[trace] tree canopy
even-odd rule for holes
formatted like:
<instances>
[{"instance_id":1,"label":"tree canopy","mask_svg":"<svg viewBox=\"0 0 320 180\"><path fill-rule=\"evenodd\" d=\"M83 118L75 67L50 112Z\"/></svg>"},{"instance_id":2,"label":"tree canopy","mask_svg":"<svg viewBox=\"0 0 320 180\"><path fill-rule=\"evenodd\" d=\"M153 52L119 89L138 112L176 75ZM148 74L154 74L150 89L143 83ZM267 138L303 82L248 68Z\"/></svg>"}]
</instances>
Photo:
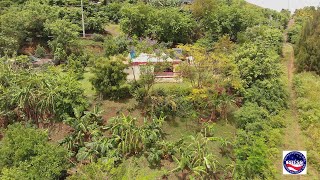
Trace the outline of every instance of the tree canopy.
<instances>
[{"instance_id":1,"label":"tree canopy","mask_svg":"<svg viewBox=\"0 0 320 180\"><path fill-rule=\"evenodd\" d=\"M48 142L48 136L47 132L30 127L25 127L25 125L19 124L13 124L15 125L10 125L4 135L4 138L0 142L0 169L1 177L5 179L18 179L22 178L35 179L55 179L61 177L63 171L68 167L67 156L67 151L63 148Z\"/></svg>"}]
</instances>

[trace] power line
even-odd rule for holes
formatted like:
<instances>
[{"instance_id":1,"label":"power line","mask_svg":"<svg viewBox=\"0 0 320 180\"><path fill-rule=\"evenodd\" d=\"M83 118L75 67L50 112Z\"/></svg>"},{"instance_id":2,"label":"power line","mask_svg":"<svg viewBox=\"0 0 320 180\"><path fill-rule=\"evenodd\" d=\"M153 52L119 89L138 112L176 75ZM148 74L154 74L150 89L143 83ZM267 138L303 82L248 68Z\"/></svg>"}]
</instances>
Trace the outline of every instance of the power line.
<instances>
[{"instance_id":1,"label":"power line","mask_svg":"<svg viewBox=\"0 0 320 180\"><path fill-rule=\"evenodd\" d=\"M83 0L81 0L81 4L82 16L82 23L83 33L83 37L85 37L85 31L84 18L84 13L83 4Z\"/></svg>"}]
</instances>

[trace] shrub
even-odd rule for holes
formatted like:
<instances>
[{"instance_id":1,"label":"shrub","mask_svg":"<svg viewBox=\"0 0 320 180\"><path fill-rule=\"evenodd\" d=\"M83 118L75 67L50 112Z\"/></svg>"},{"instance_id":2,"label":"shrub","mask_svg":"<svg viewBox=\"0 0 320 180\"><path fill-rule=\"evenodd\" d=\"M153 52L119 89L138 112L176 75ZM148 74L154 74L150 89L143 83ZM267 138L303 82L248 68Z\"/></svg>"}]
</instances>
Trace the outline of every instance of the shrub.
<instances>
[{"instance_id":1,"label":"shrub","mask_svg":"<svg viewBox=\"0 0 320 180\"><path fill-rule=\"evenodd\" d=\"M72 55L68 56L66 66L65 64L64 70L74 75L78 79L83 79L84 72L89 60L89 56L85 54L75 55L77 54L70 54Z\"/></svg>"},{"instance_id":2,"label":"shrub","mask_svg":"<svg viewBox=\"0 0 320 180\"><path fill-rule=\"evenodd\" d=\"M247 103L237 111L235 113L235 117L237 124L238 127L242 129L245 129L247 125L251 123L264 121L268 121L269 117L269 115L268 111L263 108L258 106L257 104L251 103Z\"/></svg>"},{"instance_id":3,"label":"shrub","mask_svg":"<svg viewBox=\"0 0 320 180\"><path fill-rule=\"evenodd\" d=\"M102 58L97 60L93 68L92 69L94 76L91 80L92 83L94 87L103 97L108 98L115 99L119 99L123 98L124 92L129 92L129 88L122 86L125 84L127 75L124 71L127 67L125 64L117 59L113 60L105 59L106 58Z\"/></svg>"},{"instance_id":4,"label":"shrub","mask_svg":"<svg viewBox=\"0 0 320 180\"><path fill-rule=\"evenodd\" d=\"M182 3L182 1L180 0L149 0L149 3L154 6L163 7L179 7Z\"/></svg>"},{"instance_id":5,"label":"shrub","mask_svg":"<svg viewBox=\"0 0 320 180\"><path fill-rule=\"evenodd\" d=\"M48 142L48 135L46 132L32 128L23 126L22 124L15 124L9 126L7 131L6 131L3 139L0 143L0 170L3 174L2 178L13 178L42 179L56 179L60 176L62 171L68 167L67 158L67 151L61 147L53 145Z\"/></svg>"},{"instance_id":6,"label":"shrub","mask_svg":"<svg viewBox=\"0 0 320 180\"><path fill-rule=\"evenodd\" d=\"M283 34L281 30L277 28L268 26L264 26L258 25L260 26L255 26L247 29L245 32L238 35L239 41L252 42L253 42L259 46L260 46L269 50L270 51L275 51L279 54L281 54L282 50L283 36Z\"/></svg>"},{"instance_id":7,"label":"shrub","mask_svg":"<svg viewBox=\"0 0 320 180\"><path fill-rule=\"evenodd\" d=\"M35 52L35 56L39 58L43 58L46 54L46 52L45 48L38 44L36 49Z\"/></svg>"},{"instance_id":8,"label":"shrub","mask_svg":"<svg viewBox=\"0 0 320 180\"><path fill-rule=\"evenodd\" d=\"M127 51L129 42L125 36L121 36L114 38L110 36L106 37L104 42L105 52L105 56L108 57L113 56L115 55L125 53L123 52Z\"/></svg>"},{"instance_id":9,"label":"shrub","mask_svg":"<svg viewBox=\"0 0 320 180\"><path fill-rule=\"evenodd\" d=\"M274 170L272 166L272 163L269 156L269 148L264 141L266 140L258 136L255 136L249 133L243 132L245 131L240 131L237 135L236 149L235 152L237 160L235 174L234 179L263 179L274 178Z\"/></svg>"},{"instance_id":10,"label":"shrub","mask_svg":"<svg viewBox=\"0 0 320 180\"><path fill-rule=\"evenodd\" d=\"M262 107L266 109L271 113L275 114L287 107L288 94L286 90L284 88L284 84L278 79L271 79L269 80L264 80L262 81L258 80L249 88L245 90L244 95L244 101L247 102L257 103L260 107Z\"/></svg>"},{"instance_id":11,"label":"shrub","mask_svg":"<svg viewBox=\"0 0 320 180\"><path fill-rule=\"evenodd\" d=\"M97 42L104 42L104 36L100 34L93 34L93 40Z\"/></svg>"},{"instance_id":12,"label":"shrub","mask_svg":"<svg viewBox=\"0 0 320 180\"><path fill-rule=\"evenodd\" d=\"M302 28L303 27L299 24L297 24L293 25L293 26L289 28L288 33L288 40L290 43L297 44L299 41L300 35Z\"/></svg>"},{"instance_id":13,"label":"shrub","mask_svg":"<svg viewBox=\"0 0 320 180\"><path fill-rule=\"evenodd\" d=\"M87 165L82 165L78 168L77 169L76 173L68 177L67 179L72 180L78 180L97 179L122 179L125 170L123 165L118 166L114 158L107 159L103 158L101 158L96 163L94 162Z\"/></svg>"},{"instance_id":14,"label":"shrub","mask_svg":"<svg viewBox=\"0 0 320 180\"><path fill-rule=\"evenodd\" d=\"M305 134L308 134L308 141L307 145L307 149L309 153L310 163L318 170L320 170L320 159L319 152L320 148L319 144L320 144L319 138L320 134L320 106L319 99L320 101L319 95L320 85L319 76L312 73L302 73L297 75L296 75L294 83L295 89L297 93L298 97L296 101L297 105L299 118L299 122Z\"/></svg>"},{"instance_id":15,"label":"shrub","mask_svg":"<svg viewBox=\"0 0 320 180\"><path fill-rule=\"evenodd\" d=\"M248 88L255 84L257 80L262 81L268 79L278 78L282 72L281 71L279 61L279 57L275 51L270 51L257 45L253 43L248 43L250 44L245 44L238 48L238 52L235 59L237 64L240 71L240 76L243 82L243 87Z\"/></svg>"}]
</instances>

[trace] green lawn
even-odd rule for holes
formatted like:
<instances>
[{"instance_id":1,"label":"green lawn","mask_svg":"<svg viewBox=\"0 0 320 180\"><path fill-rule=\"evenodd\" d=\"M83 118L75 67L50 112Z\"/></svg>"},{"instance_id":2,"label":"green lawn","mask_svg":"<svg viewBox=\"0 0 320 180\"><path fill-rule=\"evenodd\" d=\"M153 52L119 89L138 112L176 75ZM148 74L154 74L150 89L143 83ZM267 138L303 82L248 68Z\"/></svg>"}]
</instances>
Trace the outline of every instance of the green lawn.
<instances>
[{"instance_id":1,"label":"green lawn","mask_svg":"<svg viewBox=\"0 0 320 180\"><path fill-rule=\"evenodd\" d=\"M90 72L89 68L86 68L85 70L84 77L81 81L80 79L81 86L84 90L84 93L87 98L88 96L88 99L93 100L93 99L95 95L95 90L94 90L92 85L90 81L90 78L94 77L92 76L94 75Z\"/></svg>"}]
</instances>

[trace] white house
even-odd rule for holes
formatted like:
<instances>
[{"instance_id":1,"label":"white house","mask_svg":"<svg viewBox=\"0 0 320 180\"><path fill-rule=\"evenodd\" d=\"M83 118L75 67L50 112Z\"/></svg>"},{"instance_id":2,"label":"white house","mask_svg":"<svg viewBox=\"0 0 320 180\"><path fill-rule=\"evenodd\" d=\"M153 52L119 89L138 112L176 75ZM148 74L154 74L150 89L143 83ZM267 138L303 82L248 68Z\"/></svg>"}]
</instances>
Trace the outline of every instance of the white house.
<instances>
[{"instance_id":1,"label":"white house","mask_svg":"<svg viewBox=\"0 0 320 180\"><path fill-rule=\"evenodd\" d=\"M179 73L176 69L177 65L183 62L179 59L173 59L168 56L169 55L163 54L157 57L155 54L151 54L141 53L140 55L136 57L129 61L129 68L125 70L128 74L127 79L130 80L139 79L141 74L141 70L144 66L152 64L161 63L168 63L168 67L164 69L158 70L153 66L153 71L157 80L163 82L175 82L179 81L177 77Z\"/></svg>"}]
</instances>

